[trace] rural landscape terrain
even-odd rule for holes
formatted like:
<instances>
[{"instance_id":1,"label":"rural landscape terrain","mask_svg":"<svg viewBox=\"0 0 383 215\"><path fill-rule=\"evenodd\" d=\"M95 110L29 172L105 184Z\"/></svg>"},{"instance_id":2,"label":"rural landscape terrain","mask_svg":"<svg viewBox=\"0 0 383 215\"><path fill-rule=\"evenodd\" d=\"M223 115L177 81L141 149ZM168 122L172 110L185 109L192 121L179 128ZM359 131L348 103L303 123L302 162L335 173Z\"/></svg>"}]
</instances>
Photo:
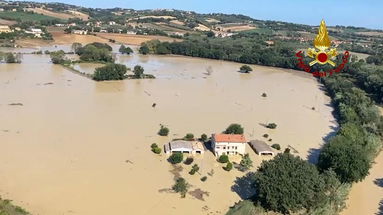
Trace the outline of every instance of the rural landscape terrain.
<instances>
[{"instance_id":1,"label":"rural landscape terrain","mask_svg":"<svg viewBox=\"0 0 383 215\"><path fill-rule=\"evenodd\" d=\"M383 31L353 26L326 26L324 21L315 26L276 21L258 20L245 15L215 13L207 14L171 9L140 10L119 8L104 9L84 7L60 3L44 3L0 0L0 148L0 215L34 215L161 214L256 215L260 214L361 215L383 215L383 160L382 147L383 125ZM302 70L295 54L300 51L308 55L307 49L315 46L312 41L325 31L332 48L338 51L331 60L341 66L346 50L351 54L342 71L317 77ZM312 70L329 71L332 66L315 64ZM313 60L306 56L301 62L308 64Z\"/></svg>"}]
</instances>

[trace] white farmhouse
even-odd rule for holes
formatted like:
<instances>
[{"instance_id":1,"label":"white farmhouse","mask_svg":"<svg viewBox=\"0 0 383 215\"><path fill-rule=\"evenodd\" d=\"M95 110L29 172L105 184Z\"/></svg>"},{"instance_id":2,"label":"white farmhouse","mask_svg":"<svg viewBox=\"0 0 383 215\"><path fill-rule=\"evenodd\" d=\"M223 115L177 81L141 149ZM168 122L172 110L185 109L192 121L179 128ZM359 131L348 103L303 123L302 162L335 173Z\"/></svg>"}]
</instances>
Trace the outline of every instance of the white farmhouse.
<instances>
[{"instance_id":1,"label":"white farmhouse","mask_svg":"<svg viewBox=\"0 0 383 215\"><path fill-rule=\"evenodd\" d=\"M212 148L214 152L215 156L228 155L234 155L239 154L244 155L246 151L246 146L247 142L245 137L243 136L245 135L231 134L213 134L212 137Z\"/></svg>"},{"instance_id":2,"label":"white farmhouse","mask_svg":"<svg viewBox=\"0 0 383 215\"><path fill-rule=\"evenodd\" d=\"M41 29L35 28L31 28L30 30L24 31L29 34L33 34L34 36L39 38L42 37L43 31Z\"/></svg>"},{"instance_id":3,"label":"white farmhouse","mask_svg":"<svg viewBox=\"0 0 383 215\"><path fill-rule=\"evenodd\" d=\"M13 31L8 27L10 26L4 25L0 25L0 33L9 33Z\"/></svg>"},{"instance_id":4,"label":"white farmhouse","mask_svg":"<svg viewBox=\"0 0 383 215\"><path fill-rule=\"evenodd\" d=\"M73 30L72 33L74 34L83 35L87 35L88 33L88 31L86 30Z\"/></svg>"}]
</instances>

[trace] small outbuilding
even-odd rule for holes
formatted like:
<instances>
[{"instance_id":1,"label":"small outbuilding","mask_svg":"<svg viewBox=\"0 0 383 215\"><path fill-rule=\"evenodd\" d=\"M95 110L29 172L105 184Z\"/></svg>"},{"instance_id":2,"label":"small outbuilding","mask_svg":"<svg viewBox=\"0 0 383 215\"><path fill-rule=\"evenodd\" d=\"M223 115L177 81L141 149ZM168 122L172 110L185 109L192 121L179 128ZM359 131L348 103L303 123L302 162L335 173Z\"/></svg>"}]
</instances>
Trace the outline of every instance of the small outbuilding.
<instances>
[{"instance_id":1,"label":"small outbuilding","mask_svg":"<svg viewBox=\"0 0 383 215\"><path fill-rule=\"evenodd\" d=\"M262 141L258 140L251 140L249 144L255 151L258 155L274 155L274 153L271 147L266 143Z\"/></svg>"},{"instance_id":2,"label":"small outbuilding","mask_svg":"<svg viewBox=\"0 0 383 215\"><path fill-rule=\"evenodd\" d=\"M205 149L202 142L196 141L175 140L174 140L165 145L165 152L166 154L170 154L176 152L184 153L197 154L203 154L205 150Z\"/></svg>"}]
</instances>

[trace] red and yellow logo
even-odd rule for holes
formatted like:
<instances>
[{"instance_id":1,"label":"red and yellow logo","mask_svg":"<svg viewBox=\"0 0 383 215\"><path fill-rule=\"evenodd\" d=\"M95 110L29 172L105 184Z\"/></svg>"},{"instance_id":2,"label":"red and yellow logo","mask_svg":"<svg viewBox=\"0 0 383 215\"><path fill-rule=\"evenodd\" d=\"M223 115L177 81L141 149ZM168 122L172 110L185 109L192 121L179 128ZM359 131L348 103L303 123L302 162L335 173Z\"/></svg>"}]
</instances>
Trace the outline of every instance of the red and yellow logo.
<instances>
[{"instance_id":1,"label":"red and yellow logo","mask_svg":"<svg viewBox=\"0 0 383 215\"><path fill-rule=\"evenodd\" d=\"M295 54L298 58L298 67L305 70L305 71L313 74L313 76L321 77L331 75L336 72L340 72L344 67L347 62L348 62L350 55L348 51L345 52L342 58L342 62L339 66L334 69L330 69L326 71L319 71L311 72L311 67L316 64L323 65L328 64L335 68L336 64L333 60L338 56L337 48L331 48L331 41L329 37L326 25L324 20L322 20L319 28L318 33L314 41L314 48L308 48L306 54L308 57L313 59L308 65L303 62L302 50Z\"/></svg>"}]
</instances>

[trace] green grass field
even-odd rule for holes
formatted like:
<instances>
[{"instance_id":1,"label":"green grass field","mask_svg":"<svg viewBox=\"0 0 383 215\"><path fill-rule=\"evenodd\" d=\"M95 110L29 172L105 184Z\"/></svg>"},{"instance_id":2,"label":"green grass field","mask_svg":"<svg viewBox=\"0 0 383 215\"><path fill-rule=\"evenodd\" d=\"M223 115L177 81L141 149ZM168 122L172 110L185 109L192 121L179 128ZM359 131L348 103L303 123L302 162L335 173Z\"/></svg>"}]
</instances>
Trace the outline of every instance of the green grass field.
<instances>
[{"instance_id":1,"label":"green grass field","mask_svg":"<svg viewBox=\"0 0 383 215\"><path fill-rule=\"evenodd\" d=\"M0 18L8 20L12 20L29 21L33 21L37 22L45 20L57 20L57 18L43 15L39 14L35 14L26 12L20 12L6 11L2 11L4 12L0 12Z\"/></svg>"}]
</instances>

